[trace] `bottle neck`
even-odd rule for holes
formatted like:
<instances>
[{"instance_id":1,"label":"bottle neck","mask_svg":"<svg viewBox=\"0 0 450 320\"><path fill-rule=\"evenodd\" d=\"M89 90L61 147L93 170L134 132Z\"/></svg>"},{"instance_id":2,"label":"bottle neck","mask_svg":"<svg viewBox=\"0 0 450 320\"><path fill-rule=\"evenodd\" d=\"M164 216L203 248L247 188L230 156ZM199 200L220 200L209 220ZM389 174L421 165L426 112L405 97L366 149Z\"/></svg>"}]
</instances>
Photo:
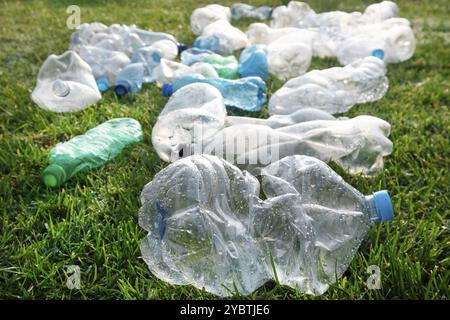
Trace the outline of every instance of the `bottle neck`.
<instances>
[{"instance_id":1,"label":"bottle neck","mask_svg":"<svg viewBox=\"0 0 450 320\"><path fill-rule=\"evenodd\" d=\"M366 212L368 215L371 222L380 222L380 218L377 211L375 203L374 196L372 195L367 195L369 196L365 196L364 201L365 199L364 203Z\"/></svg>"}]
</instances>

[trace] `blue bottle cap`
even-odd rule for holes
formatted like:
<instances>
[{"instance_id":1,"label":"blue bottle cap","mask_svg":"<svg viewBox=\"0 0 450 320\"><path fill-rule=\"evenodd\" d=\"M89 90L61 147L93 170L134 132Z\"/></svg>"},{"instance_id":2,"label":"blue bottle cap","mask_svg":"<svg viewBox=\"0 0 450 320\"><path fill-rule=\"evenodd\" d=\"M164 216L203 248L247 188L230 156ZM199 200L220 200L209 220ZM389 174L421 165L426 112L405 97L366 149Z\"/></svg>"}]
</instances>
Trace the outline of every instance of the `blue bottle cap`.
<instances>
[{"instance_id":1,"label":"blue bottle cap","mask_svg":"<svg viewBox=\"0 0 450 320\"><path fill-rule=\"evenodd\" d=\"M151 56L154 63L159 63L161 59L161 55L157 52L153 52Z\"/></svg>"},{"instance_id":2,"label":"blue bottle cap","mask_svg":"<svg viewBox=\"0 0 450 320\"><path fill-rule=\"evenodd\" d=\"M128 82L122 81L120 81L116 84L114 92L115 90L116 95L121 96L122 96L128 93L130 88L130 84Z\"/></svg>"},{"instance_id":3,"label":"blue bottle cap","mask_svg":"<svg viewBox=\"0 0 450 320\"><path fill-rule=\"evenodd\" d=\"M179 55L184 51L188 49L188 46L185 44L180 43L177 45L178 49L178 55Z\"/></svg>"},{"instance_id":4,"label":"blue bottle cap","mask_svg":"<svg viewBox=\"0 0 450 320\"><path fill-rule=\"evenodd\" d=\"M381 49L374 49L372 52L372 56L376 57L382 60L384 57L384 51Z\"/></svg>"},{"instance_id":5,"label":"blue bottle cap","mask_svg":"<svg viewBox=\"0 0 450 320\"><path fill-rule=\"evenodd\" d=\"M166 96L167 97L172 95L173 93L173 86L172 84L164 83L162 86L162 92L163 96Z\"/></svg>"},{"instance_id":6,"label":"blue bottle cap","mask_svg":"<svg viewBox=\"0 0 450 320\"><path fill-rule=\"evenodd\" d=\"M394 213L390 197L387 190L382 190L374 193L373 194L373 198L375 206L376 211L379 219L378 221L381 222L392 220L394 217Z\"/></svg>"},{"instance_id":7,"label":"blue bottle cap","mask_svg":"<svg viewBox=\"0 0 450 320\"><path fill-rule=\"evenodd\" d=\"M100 78L96 80L97 85L100 92L104 92L108 90L109 86L109 83L107 79L105 78Z\"/></svg>"}]
</instances>

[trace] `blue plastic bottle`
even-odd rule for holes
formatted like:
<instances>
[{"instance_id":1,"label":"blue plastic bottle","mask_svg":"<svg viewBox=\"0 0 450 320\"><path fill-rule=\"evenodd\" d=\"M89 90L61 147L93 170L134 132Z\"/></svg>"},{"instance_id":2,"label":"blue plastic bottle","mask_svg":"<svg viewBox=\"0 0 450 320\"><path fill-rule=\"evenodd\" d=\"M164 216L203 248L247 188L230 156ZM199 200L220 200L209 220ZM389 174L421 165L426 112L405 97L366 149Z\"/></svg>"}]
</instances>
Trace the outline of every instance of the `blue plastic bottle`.
<instances>
[{"instance_id":1,"label":"blue plastic bottle","mask_svg":"<svg viewBox=\"0 0 450 320\"><path fill-rule=\"evenodd\" d=\"M228 42L224 39L221 37L217 35L211 35L209 36L201 36L196 39L193 44L193 47L200 49L204 49L212 51L221 55L226 55L230 54L230 48L228 48Z\"/></svg>"},{"instance_id":2,"label":"blue plastic bottle","mask_svg":"<svg viewBox=\"0 0 450 320\"><path fill-rule=\"evenodd\" d=\"M143 82L144 83L152 82L151 70L146 64L141 62L132 63L123 68L117 76L115 89L115 93L119 96L122 96L128 93L137 92L141 90Z\"/></svg>"},{"instance_id":3,"label":"blue plastic bottle","mask_svg":"<svg viewBox=\"0 0 450 320\"><path fill-rule=\"evenodd\" d=\"M243 50L240 56L239 61L238 71L241 77L248 77L255 76L259 77L264 80L267 80L268 76L269 76L267 55L268 53L267 49L263 46L259 45L253 45Z\"/></svg>"},{"instance_id":4,"label":"blue plastic bottle","mask_svg":"<svg viewBox=\"0 0 450 320\"><path fill-rule=\"evenodd\" d=\"M260 111L266 100L266 90L267 90L265 82L260 77L248 77L235 80L232 80L220 78L206 78L198 74L187 74L179 78L172 84L164 84L162 88L162 92L164 96L169 96L177 90L189 84L198 82L207 83L217 88L221 93L224 98L224 102L227 107L235 107L247 111Z\"/></svg>"}]
</instances>

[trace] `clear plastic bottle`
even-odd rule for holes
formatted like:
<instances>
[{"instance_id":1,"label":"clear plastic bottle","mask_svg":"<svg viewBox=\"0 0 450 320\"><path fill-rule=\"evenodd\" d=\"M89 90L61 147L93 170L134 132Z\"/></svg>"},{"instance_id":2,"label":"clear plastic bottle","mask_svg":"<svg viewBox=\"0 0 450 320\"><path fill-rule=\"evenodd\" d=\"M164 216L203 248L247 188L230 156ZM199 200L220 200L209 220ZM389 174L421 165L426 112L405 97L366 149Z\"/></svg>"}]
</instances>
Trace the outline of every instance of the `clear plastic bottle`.
<instances>
[{"instance_id":1,"label":"clear plastic bottle","mask_svg":"<svg viewBox=\"0 0 450 320\"><path fill-rule=\"evenodd\" d=\"M106 91L110 86L114 84L118 73L119 73L122 68L130 63L129 57L123 53L118 51L112 51L88 45L83 45L79 50L81 58L91 66L98 87L101 93L102 92Z\"/></svg>"},{"instance_id":2,"label":"clear plastic bottle","mask_svg":"<svg viewBox=\"0 0 450 320\"><path fill-rule=\"evenodd\" d=\"M188 150L200 150L204 154L212 154L224 158L228 161L252 173L257 173L264 166L286 156L297 155L308 155L326 161L332 160L353 174L359 174L370 176L379 174L383 168L383 158L392 153L393 145L388 138L390 131L390 125L386 121L370 116L359 116L350 119L322 120L306 121L283 126L269 118L270 123L252 124L240 124L228 126L216 134L212 140L205 140L201 149L197 146L186 146L183 155L189 154ZM266 124L271 124L278 128L274 129Z\"/></svg>"},{"instance_id":3,"label":"clear plastic bottle","mask_svg":"<svg viewBox=\"0 0 450 320\"><path fill-rule=\"evenodd\" d=\"M142 47L135 51L132 57L131 62L143 62L149 65L157 65L160 61L163 58L167 60L175 60L178 54L178 48L176 44L172 41L168 40L162 40L154 42L152 45Z\"/></svg>"},{"instance_id":4,"label":"clear plastic bottle","mask_svg":"<svg viewBox=\"0 0 450 320\"><path fill-rule=\"evenodd\" d=\"M386 63L397 63L405 61L411 58L415 52L416 42L413 30L411 28L408 20L400 18L391 18L376 24L364 25L357 28L350 28L346 30L342 40L336 45L336 56L342 65L346 65L364 57L372 55L375 50L382 50L384 55L380 58Z\"/></svg>"},{"instance_id":5,"label":"clear plastic bottle","mask_svg":"<svg viewBox=\"0 0 450 320\"><path fill-rule=\"evenodd\" d=\"M271 115L278 114L288 114L293 112L302 108L311 107L326 111L333 114L348 111L354 104L375 101L382 98L385 94L388 88L388 79L385 75L386 71L386 66L382 60L373 56L369 56L355 62L344 67L336 67L320 70L314 70L296 78L292 79L287 82L278 90L273 94L269 102L269 112Z\"/></svg>"},{"instance_id":6,"label":"clear plastic bottle","mask_svg":"<svg viewBox=\"0 0 450 320\"><path fill-rule=\"evenodd\" d=\"M63 143L59 143L50 151L48 159L49 165L43 172L42 177L44 183L49 187L57 187L64 183L77 173L83 171L101 166L118 155L127 145L141 141L143 138L143 134L141 126L138 121L130 118L117 118L105 122L95 128L88 130L85 134L77 136L68 141Z\"/></svg>"},{"instance_id":7,"label":"clear plastic bottle","mask_svg":"<svg viewBox=\"0 0 450 320\"><path fill-rule=\"evenodd\" d=\"M253 173L258 173L260 168L283 157L300 154L313 156L325 161L332 160L355 174L374 175L380 173L383 167L383 158L392 152L392 143L388 138L390 131L390 124L376 117L360 116L350 119L337 119L325 112L317 109L301 109L289 115L275 115L265 119L227 116L222 95L219 90L207 83L192 83L176 91L164 108L152 130L152 142L154 148L163 161L173 161L194 154L213 154Z\"/></svg>"},{"instance_id":8,"label":"clear plastic bottle","mask_svg":"<svg viewBox=\"0 0 450 320\"><path fill-rule=\"evenodd\" d=\"M169 96L174 92L183 87L189 84L200 82L209 84L219 89L224 98L225 105L229 107L234 107L248 111L259 111L266 100L266 92L267 88L263 80L258 77L250 77L233 80L218 78L206 78L199 74L187 74L180 77L172 84L163 84L162 91L164 96Z\"/></svg>"},{"instance_id":9,"label":"clear plastic bottle","mask_svg":"<svg viewBox=\"0 0 450 320\"><path fill-rule=\"evenodd\" d=\"M183 148L193 146L200 146L205 142L211 140L218 132L224 128L225 124L226 111L222 95L218 89L207 83L193 83L178 90L173 94L159 115L157 121L153 127L152 132L152 144L155 150L163 161L170 162L174 161L180 157L187 155L190 150Z\"/></svg>"},{"instance_id":10,"label":"clear plastic bottle","mask_svg":"<svg viewBox=\"0 0 450 320\"><path fill-rule=\"evenodd\" d=\"M235 3L230 7L232 19L237 20L244 18L249 18L261 20L266 20L270 19L272 11L272 7L265 6L257 7L242 3Z\"/></svg>"},{"instance_id":11,"label":"clear plastic bottle","mask_svg":"<svg viewBox=\"0 0 450 320\"><path fill-rule=\"evenodd\" d=\"M220 158L204 155L195 155L177 161L159 172L144 188L141 194L141 207L139 213L139 225L148 232L141 244L142 255L152 273L162 280L173 284L194 286L220 296L230 296L237 292L244 295L250 294L268 280L277 278L280 283L297 289L308 294L320 295L326 291L329 285L335 283L348 267L362 241L374 223L393 219L393 208L387 191L380 191L366 197L348 184L321 160L304 156L295 156L283 158L263 169L261 186L255 177Z\"/></svg>"},{"instance_id":12,"label":"clear plastic bottle","mask_svg":"<svg viewBox=\"0 0 450 320\"><path fill-rule=\"evenodd\" d=\"M38 75L36 86L31 95L32 100L40 107L47 110L55 112L69 112L82 110L95 103L101 98L91 67L75 52L70 50L59 56L50 55L42 65Z\"/></svg>"}]
</instances>

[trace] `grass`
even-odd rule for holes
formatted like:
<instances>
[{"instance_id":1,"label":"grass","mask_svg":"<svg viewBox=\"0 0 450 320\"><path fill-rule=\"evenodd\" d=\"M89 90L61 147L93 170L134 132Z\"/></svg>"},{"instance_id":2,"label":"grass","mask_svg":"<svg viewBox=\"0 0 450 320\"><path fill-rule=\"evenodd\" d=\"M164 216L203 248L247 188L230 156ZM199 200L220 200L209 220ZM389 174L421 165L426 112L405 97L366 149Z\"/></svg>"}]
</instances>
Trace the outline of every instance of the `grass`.
<instances>
[{"instance_id":1,"label":"grass","mask_svg":"<svg viewBox=\"0 0 450 320\"><path fill-rule=\"evenodd\" d=\"M179 299L208 299L216 297L190 286L173 286L159 280L150 273L140 256L139 244L145 233L137 224L140 192L145 184L166 165L158 157L151 145L151 129L166 101L155 86L147 85L142 92L119 101L111 92L106 93L99 103L83 111L71 114L57 114L40 109L30 99L40 65L52 53L62 54L68 47L71 30L66 28L66 7L75 1L0 1L0 298L7 299ZM449 6L445 0L429 2L398 1L402 16L411 20L418 42L416 53L409 61L389 67L390 88L386 96L378 102L355 106L347 115L371 114L389 121L392 126L393 154L386 158L384 174L372 179L349 175L337 166L333 166L348 182L365 194L381 189L389 189L397 218L393 221L373 228L342 279L328 290L320 299L449 299L449 293L449 155L449 99L450 41ZM140 120L145 132L145 141L130 148L104 167L78 175L58 190L47 189L40 181L40 173L46 165L48 152L57 142L69 139L111 118L125 116ZM87 1L76 1L81 8L81 22L125 23L174 34L181 42L192 43L194 38L189 29L189 17L194 8L204 5L208 1L132 1L124 5L122 1ZM251 299L305 299L310 298L293 289L270 282L246 298ZM308 1L316 11L337 10L363 10L370 1ZM66 289L66 265L80 265L82 286L79 291ZM369 290L366 286L368 265L379 265L382 276L382 290ZM312 68L324 68L337 65L337 61L314 59ZM268 84L271 93L281 85L280 81L271 80ZM251 3L275 5L277 1L260 0ZM243 29L250 21L242 21L237 25ZM233 1L217 1L230 5Z\"/></svg>"}]
</instances>

